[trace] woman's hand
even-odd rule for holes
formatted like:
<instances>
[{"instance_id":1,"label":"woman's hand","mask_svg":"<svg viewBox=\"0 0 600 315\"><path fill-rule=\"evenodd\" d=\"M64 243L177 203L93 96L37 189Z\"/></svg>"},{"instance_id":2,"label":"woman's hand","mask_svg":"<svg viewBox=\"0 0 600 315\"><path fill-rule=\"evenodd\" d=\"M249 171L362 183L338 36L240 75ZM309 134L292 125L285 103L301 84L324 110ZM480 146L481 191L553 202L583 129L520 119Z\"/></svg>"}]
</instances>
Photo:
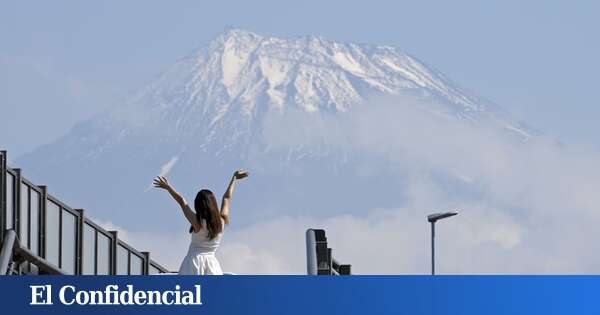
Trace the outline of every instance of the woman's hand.
<instances>
[{"instance_id":1,"label":"woman's hand","mask_svg":"<svg viewBox=\"0 0 600 315\"><path fill-rule=\"evenodd\" d=\"M221 216L226 224L229 224L229 217L230 205L233 194L235 188L236 180L242 179L249 176L248 171L238 170L234 172L234 173L228 187L223 196L221 207Z\"/></svg>"},{"instance_id":2,"label":"woman's hand","mask_svg":"<svg viewBox=\"0 0 600 315\"><path fill-rule=\"evenodd\" d=\"M240 170L238 170L234 172L233 177L237 180L245 178L249 176L249 173L246 171Z\"/></svg>"},{"instance_id":3,"label":"woman's hand","mask_svg":"<svg viewBox=\"0 0 600 315\"><path fill-rule=\"evenodd\" d=\"M154 187L159 188L161 188L167 190L171 187L167 179L166 178L161 176L157 176L153 181L153 183Z\"/></svg>"}]
</instances>

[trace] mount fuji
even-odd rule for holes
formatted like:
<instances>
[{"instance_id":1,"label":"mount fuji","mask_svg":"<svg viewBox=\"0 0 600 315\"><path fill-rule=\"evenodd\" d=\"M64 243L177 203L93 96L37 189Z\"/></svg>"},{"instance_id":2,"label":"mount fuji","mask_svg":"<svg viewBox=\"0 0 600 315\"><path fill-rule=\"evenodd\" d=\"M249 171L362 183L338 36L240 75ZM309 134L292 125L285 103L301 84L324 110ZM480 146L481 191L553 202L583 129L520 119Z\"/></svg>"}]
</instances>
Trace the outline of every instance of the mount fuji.
<instances>
[{"instance_id":1,"label":"mount fuji","mask_svg":"<svg viewBox=\"0 0 600 315\"><path fill-rule=\"evenodd\" d=\"M439 72L395 47L337 42L314 36L283 38L265 36L233 28L219 35L207 44L178 61L130 98L91 118L76 125L65 135L55 141L17 159L17 164L25 169L25 176L48 185L50 192L74 206L88 208L97 217L136 230L153 229L160 230L185 229L183 220L173 219L172 204L166 195L146 189L154 175L167 173L173 183L190 199L200 187L212 187L218 195L222 193L232 172L238 168L248 168L252 177L237 186L233 224L243 226L274 215L302 216L307 213L325 215L356 213L375 207L384 207L402 203L405 169L415 165L392 166L386 154L360 146L353 146L354 141L371 142L360 138L370 133L369 125L362 129L356 125L376 103L393 103L379 108L392 122L397 114L398 123L410 127L410 121L394 110L395 106L478 130L493 128L517 143L526 143L536 133L496 105L461 88ZM470 181L454 169L441 174L435 170L433 175L451 189ZM385 146L394 147L396 135L389 135Z\"/></svg>"}]
</instances>

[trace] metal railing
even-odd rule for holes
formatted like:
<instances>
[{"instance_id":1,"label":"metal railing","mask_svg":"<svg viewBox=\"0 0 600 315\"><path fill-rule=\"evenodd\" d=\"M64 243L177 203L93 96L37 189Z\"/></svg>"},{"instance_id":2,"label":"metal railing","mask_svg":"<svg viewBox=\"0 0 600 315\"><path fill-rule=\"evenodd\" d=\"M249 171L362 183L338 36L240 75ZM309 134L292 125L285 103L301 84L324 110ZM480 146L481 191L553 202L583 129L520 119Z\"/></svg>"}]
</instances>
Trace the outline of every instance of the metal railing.
<instances>
[{"instance_id":1,"label":"metal railing","mask_svg":"<svg viewBox=\"0 0 600 315\"><path fill-rule=\"evenodd\" d=\"M351 264L342 264L332 257L332 249L328 247L326 235L324 229L308 229L306 232L307 268L307 275L351 275Z\"/></svg>"},{"instance_id":2,"label":"metal railing","mask_svg":"<svg viewBox=\"0 0 600 315\"><path fill-rule=\"evenodd\" d=\"M0 275L14 274L18 274L18 266L25 262L33 264L37 267L38 274L65 275L64 271L53 264L36 255L21 245L15 231L11 229L5 232L2 247L0 251Z\"/></svg>"},{"instance_id":3,"label":"metal railing","mask_svg":"<svg viewBox=\"0 0 600 315\"><path fill-rule=\"evenodd\" d=\"M117 231L107 231L84 215L85 210L72 208L48 193L46 186L36 185L24 178L20 169L13 169L7 166L7 151L0 151L0 243L4 246L6 242L13 242L14 245L9 264L20 262L14 270L16 274L53 274L52 268L40 268L38 264L54 267L64 274L95 274L100 275L169 273L167 269L150 258L150 253L139 251L117 237ZM16 240L10 239L13 233ZM2 257L2 263L6 257Z\"/></svg>"}]
</instances>

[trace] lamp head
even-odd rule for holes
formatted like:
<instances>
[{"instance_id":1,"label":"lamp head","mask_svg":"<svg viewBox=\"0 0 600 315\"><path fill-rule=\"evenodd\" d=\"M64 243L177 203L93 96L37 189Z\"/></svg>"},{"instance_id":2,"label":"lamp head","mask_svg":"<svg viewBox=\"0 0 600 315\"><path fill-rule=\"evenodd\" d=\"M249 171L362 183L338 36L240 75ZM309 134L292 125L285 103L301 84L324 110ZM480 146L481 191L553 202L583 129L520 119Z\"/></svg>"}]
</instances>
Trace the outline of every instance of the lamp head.
<instances>
[{"instance_id":1,"label":"lamp head","mask_svg":"<svg viewBox=\"0 0 600 315\"><path fill-rule=\"evenodd\" d=\"M433 223L439 220L457 215L459 213L455 211L451 211L453 212L443 212L431 214L427 216L427 218L428 222L432 222Z\"/></svg>"}]
</instances>

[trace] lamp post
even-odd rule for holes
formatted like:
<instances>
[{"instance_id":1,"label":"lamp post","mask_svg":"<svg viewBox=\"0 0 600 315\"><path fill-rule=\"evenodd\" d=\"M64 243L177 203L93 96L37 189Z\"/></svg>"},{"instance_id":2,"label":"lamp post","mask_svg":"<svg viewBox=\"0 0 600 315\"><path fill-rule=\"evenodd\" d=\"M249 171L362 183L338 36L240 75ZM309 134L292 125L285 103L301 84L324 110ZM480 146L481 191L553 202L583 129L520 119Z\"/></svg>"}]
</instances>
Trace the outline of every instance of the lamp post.
<instances>
[{"instance_id":1,"label":"lamp post","mask_svg":"<svg viewBox=\"0 0 600 315\"><path fill-rule=\"evenodd\" d=\"M435 223L439 220L457 215L459 213L454 211L452 212L443 212L431 214L427 216L427 220L431 223L431 274L435 276Z\"/></svg>"}]
</instances>

